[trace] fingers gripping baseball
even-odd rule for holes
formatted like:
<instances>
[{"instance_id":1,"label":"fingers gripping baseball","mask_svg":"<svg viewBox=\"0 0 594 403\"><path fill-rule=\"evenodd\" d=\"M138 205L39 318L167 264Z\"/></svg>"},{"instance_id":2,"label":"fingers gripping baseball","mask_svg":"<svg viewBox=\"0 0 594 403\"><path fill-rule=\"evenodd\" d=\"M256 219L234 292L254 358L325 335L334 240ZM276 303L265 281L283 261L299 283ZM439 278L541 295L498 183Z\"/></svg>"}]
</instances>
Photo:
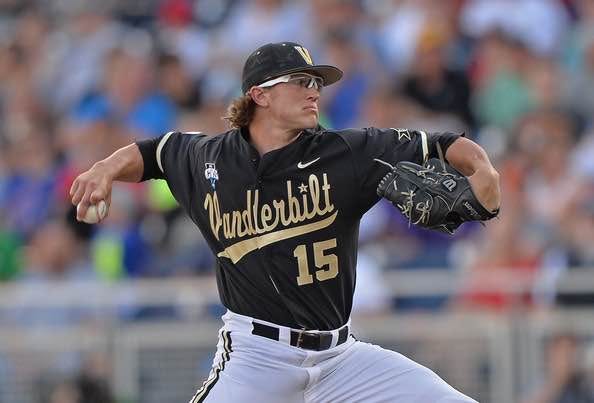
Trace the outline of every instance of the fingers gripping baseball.
<instances>
[{"instance_id":1,"label":"fingers gripping baseball","mask_svg":"<svg viewBox=\"0 0 594 403\"><path fill-rule=\"evenodd\" d=\"M72 204L77 206L77 220L89 223L95 223L100 221L106 217L111 200L112 181L108 175L100 168L94 167L78 176L74 181L71 187L70 192L71 200Z\"/></svg>"}]
</instances>

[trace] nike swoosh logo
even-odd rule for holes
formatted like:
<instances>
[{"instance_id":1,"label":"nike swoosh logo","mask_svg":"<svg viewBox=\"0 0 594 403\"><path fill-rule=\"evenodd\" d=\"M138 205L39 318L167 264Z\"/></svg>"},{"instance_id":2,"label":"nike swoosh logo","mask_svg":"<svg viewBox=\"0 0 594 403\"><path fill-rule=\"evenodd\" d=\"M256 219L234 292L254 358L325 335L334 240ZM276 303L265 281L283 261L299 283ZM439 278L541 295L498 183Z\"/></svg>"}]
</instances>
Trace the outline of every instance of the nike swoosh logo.
<instances>
[{"instance_id":1,"label":"nike swoosh logo","mask_svg":"<svg viewBox=\"0 0 594 403\"><path fill-rule=\"evenodd\" d=\"M301 169L305 168L311 165L316 162L321 158L319 157L315 159L306 163L299 162L297 165L298 168Z\"/></svg>"}]
</instances>

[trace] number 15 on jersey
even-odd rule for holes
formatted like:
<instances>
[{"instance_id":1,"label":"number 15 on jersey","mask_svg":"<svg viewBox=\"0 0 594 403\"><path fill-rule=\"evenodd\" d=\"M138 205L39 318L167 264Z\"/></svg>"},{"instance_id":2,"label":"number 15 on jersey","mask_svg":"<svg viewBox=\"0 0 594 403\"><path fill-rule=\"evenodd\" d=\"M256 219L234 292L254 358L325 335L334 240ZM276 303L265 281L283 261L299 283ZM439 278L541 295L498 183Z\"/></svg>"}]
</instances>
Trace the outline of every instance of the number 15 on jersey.
<instances>
[{"instance_id":1,"label":"number 15 on jersey","mask_svg":"<svg viewBox=\"0 0 594 403\"><path fill-rule=\"evenodd\" d=\"M318 281L323 281L334 278L338 275L338 257L333 253L329 253L330 249L336 248L337 244L336 237L328 240L317 242L312 245L315 266L320 270L315 270L315 276ZM299 286L313 283L313 276L309 269L308 258L308 249L304 243L296 247L293 252L293 256L297 259L299 274L297 277L297 282Z\"/></svg>"}]
</instances>

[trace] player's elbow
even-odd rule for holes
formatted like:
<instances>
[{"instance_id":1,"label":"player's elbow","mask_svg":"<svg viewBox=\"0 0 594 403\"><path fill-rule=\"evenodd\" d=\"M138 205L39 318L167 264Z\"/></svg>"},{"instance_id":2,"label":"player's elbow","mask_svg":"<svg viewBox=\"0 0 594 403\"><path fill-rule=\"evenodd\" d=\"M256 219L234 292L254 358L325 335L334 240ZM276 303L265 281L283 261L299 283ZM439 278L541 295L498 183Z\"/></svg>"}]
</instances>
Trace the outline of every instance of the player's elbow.
<instances>
[{"instance_id":1,"label":"player's elbow","mask_svg":"<svg viewBox=\"0 0 594 403\"><path fill-rule=\"evenodd\" d=\"M500 176L496 169L490 164L481 169L477 169L473 175L469 179L472 185L476 195L479 200L487 210L492 211L499 209L501 200Z\"/></svg>"},{"instance_id":2,"label":"player's elbow","mask_svg":"<svg viewBox=\"0 0 594 403\"><path fill-rule=\"evenodd\" d=\"M486 173L493 171L493 179L495 179L496 172L493 167L485 150L476 143L468 139L460 137L448 149L446 153L446 157L450 164L460 172L466 176L470 176L474 174L478 171L482 171Z\"/></svg>"},{"instance_id":3,"label":"player's elbow","mask_svg":"<svg viewBox=\"0 0 594 403\"><path fill-rule=\"evenodd\" d=\"M477 167L476 171L483 171L483 179L495 192L495 190L499 191L500 179L500 174L491 163L487 159L485 163Z\"/></svg>"},{"instance_id":4,"label":"player's elbow","mask_svg":"<svg viewBox=\"0 0 594 403\"><path fill-rule=\"evenodd\" d=\"M490 193L494 196L492 197L493 201L494 206L490 209L493 210L498 209L500 204L501 197L500 176L499 172L495 169L492 165L489 174L489 178L488 180L490 188Z\"/></svg>"}]
</instances>

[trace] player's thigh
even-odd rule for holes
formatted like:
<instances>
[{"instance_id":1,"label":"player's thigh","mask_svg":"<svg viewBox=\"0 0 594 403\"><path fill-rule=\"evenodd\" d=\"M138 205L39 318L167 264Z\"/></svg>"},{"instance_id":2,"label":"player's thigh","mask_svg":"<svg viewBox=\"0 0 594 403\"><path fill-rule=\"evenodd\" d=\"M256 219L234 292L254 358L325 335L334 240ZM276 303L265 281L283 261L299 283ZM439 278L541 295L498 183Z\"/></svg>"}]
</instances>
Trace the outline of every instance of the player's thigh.
<instances>
[{"instance_id":1,"label":"player's thigh","mask_svg":"<svg viewBox=\"0 0 594 403\"><path fill-rule=\"evenodd\" d=\"M237 378L226 370L220 373L219 378L215 384L208 390L199 391L194 399L189 403L226 403L247 402L270 403L304 403L303 395L303 391L298 391L293 388L284 388L278 383L282 383L278 376L269 376L268 382L252 382L249 377L243 376Z\"/></svg>"},{"instance_id":2,"label":"player's thigh","mask_svg":"<svg viewBox=\"0 0 594 403\"><path fill-rule=\"evenodd\" d=\"M344 353L324 364L319 382L306 393L306 401L319 403L330 402L360 402L373 403L377 402L434 403L476 403L474 400L464 395L449 385L432 371L400 354L368 343L357 342Z\"/></svg>"},{"instance_id":3,"label":"player's thigh","mask_svg":"<svg viewBox=\"0 0 594 403\"><path fill-rule=\"evenodd\" d=\"M218 350L213 361L212 369L208 378L198 390L190 403L212 402L223 403L231 402L292 403L303 403L303 391L308 380L308 376L305 370L290 364L287 355L286 347L267 339L252 339L257 336L244 336L230 333L225 335L228 340L232 339L234 343L219 343Z\"/></svg>"}]
</instances>

